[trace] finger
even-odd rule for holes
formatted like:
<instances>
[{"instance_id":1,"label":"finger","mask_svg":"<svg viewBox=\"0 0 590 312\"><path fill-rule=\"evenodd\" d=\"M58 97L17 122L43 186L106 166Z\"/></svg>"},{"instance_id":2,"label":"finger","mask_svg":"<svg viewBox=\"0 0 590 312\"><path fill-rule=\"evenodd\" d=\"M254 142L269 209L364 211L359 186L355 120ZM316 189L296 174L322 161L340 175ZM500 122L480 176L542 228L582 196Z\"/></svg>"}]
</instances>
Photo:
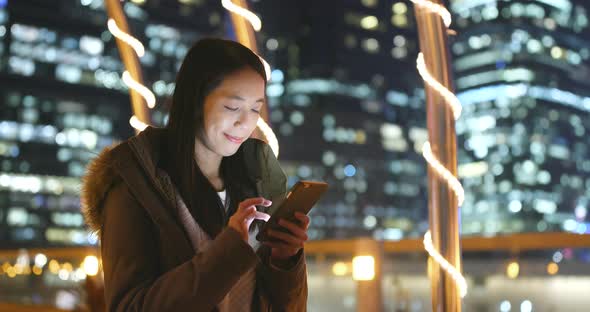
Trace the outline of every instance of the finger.
<instances>
[{"instance_id":1,"label":"finger","mask_svg":"<svg viewBox=\"0 0 590 312\"><path fill-rule=\"evenodd\" d=\"M253 219L260 220L268 221L270 219L270 215L263 212L256 211L253 215Z\"/></svg>"},{"instance_id":2,"label":"finger","mask_svg":"<svg viewBox=\"0 0 590 312\"><path fill-rule=\"evenodd\" d=\"M236 212L236 216L239 220L243 221L248 219L248 217L256 212L256 207L254 206L250 206L241 209Z\"/></svg>"},{"instance_id":3,"label":"finger","mask_svg":"<svg viewBox=\"0 0 590 312\"><path fill-rule=\"evenodd\" d=\"M297 247L303 247L303 240L302 240L295 236L294 235L271 229L271 230L268 231L269 236L270 236L283 242L287 244L292 248Z\"/></svg>"},{"instance_id":4,"label":"finger","mask_svg":"<svg viewBox=\"0 0 590 312\"><path fill-rule=\"evenodd\" d=\"M270 219L270 215L269 215L265 213L256 211L257 210L252 210L243 220L243 222L247 225L248 229L252 223L255 219L268 221L266 220Z\"/></svg>"},{"instance_id":5,"label":"finger","mask_svg":"<svg viewBox=\"0 0 590 312\"><path fill-rule=\"evenodd\" d=\"M240 209L244 209L250 206L263 206L267 207L271 205L272 203L273 202L262 197L258 197L256 198L250 198L243 201L239 204L238 210Z\"/></svg>"},{"instance_id":6,"label":"finger","mask_svg":"<svg viewBox=\"0 0 590 312\"><path fill-rule=\"evenodd\" d=\"M305 214L298 212L296 212L295 215L295 216L303 225L306 230L310 223L310 217Z\"/></svg>"},{"instance_id":7,"label":"finger","mask_svg":"<svg viewBox=\"0 0 590 312\"><path fill-rule=\"evenodd\" d=\"M305 229L301 227L305 225L295 225L297 224L291 222L284 219L280 219L278 223L285 228L289 230L289 231L300 239L304 241L308 239Z\"/></svg>"},{"instance_id":8,"label":"finger","mask_svg":"<svg viewBox=\"0 0 590 312\"><path fill-rule=\"evenodd\" d=\"M274 248L287 249L293 249L298 250L302 247L296 247L294 248L293 246L283 243L275 241L263 241L262 243L267 246Z\"/></svg>"}]
</instances>

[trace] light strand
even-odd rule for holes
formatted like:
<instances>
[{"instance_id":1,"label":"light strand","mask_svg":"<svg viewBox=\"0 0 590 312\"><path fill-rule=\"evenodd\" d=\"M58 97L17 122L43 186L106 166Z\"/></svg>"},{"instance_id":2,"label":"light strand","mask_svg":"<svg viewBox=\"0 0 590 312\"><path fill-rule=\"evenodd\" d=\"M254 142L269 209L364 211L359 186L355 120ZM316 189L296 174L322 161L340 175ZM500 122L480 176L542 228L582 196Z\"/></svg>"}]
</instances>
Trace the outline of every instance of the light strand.
<instances>
[{"instance_id":1,"label":"light strand","mask_svg":"<svg viewBox=\"0 0 590 312\"><path fill-rule=\"evenodd\" d=\"M145 49L143 45L139 40L132 36L122 31L117 25L114 19L109 18L107 25L110 32L117 38L121 40L131 46L139 57L142 57L145 53Z\"/></svg>"},{"instance_id":2,"label":"light strand","mask_svg":"<svg viewBox=\"0 0 590 312\"><path fill-rule=\"evenodd\" d=\"M423 8L427 9L433 13L440 15L443 20L444 23L447 28L451 26L452 18L450 12L442 5L433 2L428 0L411 0L413 3Z\"/></svg>"},{"instance_id":3,"label":"light strand","mask_svg":"<svg viewBox=\"0 0 590 312\"><path fill-rule=\"evenodd\" d=\"M222 6L229 11L239 15L243 17L248 21L249 21L255 31L259 31L261 28L261 21L255 14L250 11L235 4L230 0L222 0ZM260 131L264 136L273 151L276 157L278 157L279 151L279 144L276 135L271 128L264 119L260 117L257 122L257 126ZM263 64L265 71L267 81L269 81L271 77L271 68L264 58L259 55L258 56Z\"/></svg>"},{"instance_id":4,"label":"light strand","mask_svg":"<svg viewBox=\"0 0 590 312\"><path fill-rule=\"evenodd\" d=\"M221 0L222 6L229 11L241 16L250 22L255 31L260 31L262 24L260 18L252 12L245 8L239 6L235 4L230 0Z\"/></svg>"},{"instance_id":5,"label":"light strand","mask_svg":"<svg viewBox=\"0 0 590 312\"><path fill-rule=\"evenodd\" d=\"M131 35L121 30L113 18L109 18L107 24L108 29L111 33L114 36L118 39L127 44L134 50L138 57L141 57L145 55L145 49L142 43L137 39ZM145 100L147 105L150 109L155 107L156 101L155 95L144 85L140 83L135 79L132 76L127 70L122 75L123 82L131 89L139 93ZM132 127L140 132L144 130L148 125L140 120L136 115L133 115L129 122Z\"/></svg>"},{"instance_id":6,"label":"light strand","mask_svg":"<svg viewBox=\"0 0 590 312\"><path fill-rule=\"evenodd\" d=\"M134 115L130 118L129 122L132 127L141 132L142 131L144 130L149 126L138 119L140 118L136 118L138 117Z\"/></svg>"},{"instance_id":7,"label":"light strand","mask_svg":"<svg viewBox=\"0 0 590 312\"><path fill-rule=\"evenodd\" d=\"M148 108L154 108L156 100L154 94L146 87L140 83L135 80L127 70L122 75L122 79L125 84L130 88L134 90L140 94L146 101Z\"/></svg>"},{"instance_id":8,"label":"light strand","mask_svg":"<svg viewBox=\"0 0 590 312\"><path fill-rule=\"evenodd\" d=\"M445 103L451 107L455 121L461 116L461 103L452 91L444 86L432 76L428 70L422 53L419 53L417 60L417 67L418 71L425 83L431 87L443 97ZM442 269L446 271L455 282L458 288L461 298L465 297L467 293L467 283L461 272L440 254L433 244L430 230L424 234L423 244L425 249L431 258L439 264ZM456 195L458 206L462 205L464 198L464 190L459 180L446 168L441 163L433 153L429 142L425 142L422 152L423 156L429 165L438 175L444 179ZM411 0L418 6L440 16L447 28L451 25L451 16L448 10L442 5L426 0Z\"/></svg>"},{"instance_id":9,"label":"light strand","mask_svg":"<svg viewBox=\"0 0 590 312\"><path fill-rule=\"evenodd\" d=\"M436 249L433 244L430 231L427 231L424 237L423 243L425 249L428 253L443 269L449 273L451 277L455 280L458 286L460 295L462 298L466 296L467 292L467 284L465 279L460 272L443 257Z\"/></svg>"},{"instance_id":10,"label":"light strand","mask_svg":"<svg viewBox=\"0 0 590 312\"><path fill-rule=\"evenodd\" d=\"M265 121L262 117L260 117L257 122L257 126L263 134L268 142L276 157L278 157L279 151L279 147L278 140L272 129Z\"/></svg>"},{"instance_id":11,"label":"light strand","mask_svg":"<svg viewBox=\"0 0 590 312\"><path fill-rule=\"evenodd\" d=\"M423 146L422 152L423 156L431 167L436 171L438 175L442 177L451 187L455 194L457 198L457 203L460 207L464 200L464 190L459 180L447 169L443 166L433 153L430 146L430 142L425 142Z\"/></svg>"},{"instance_id":12,"label":"light strand","mask_svg":"<svg viewBox=\"0 0 590 312\"><path fill-rule=\"evenodd\" d=\"M455 94L445 87L434 78L427 69L423 54L419 52L417 60L417 68L424 81L431 87L440 94L444 97L446 103L450 104L455 120L456 120L460 117L462 109L461 104Z\"/></svg>"},{"instance_id":13,"label":"light strand","mask_svg":"<svg viewBox=\"0 0 590 312\"><path fill-rule=\"evenodd\" d=\"M258 56L261 61L263 64L265 71L266 76L266 80L269 81L271 78L271 68L267 61L265 59L260 56Z\"/></svg>"}]
</instances>

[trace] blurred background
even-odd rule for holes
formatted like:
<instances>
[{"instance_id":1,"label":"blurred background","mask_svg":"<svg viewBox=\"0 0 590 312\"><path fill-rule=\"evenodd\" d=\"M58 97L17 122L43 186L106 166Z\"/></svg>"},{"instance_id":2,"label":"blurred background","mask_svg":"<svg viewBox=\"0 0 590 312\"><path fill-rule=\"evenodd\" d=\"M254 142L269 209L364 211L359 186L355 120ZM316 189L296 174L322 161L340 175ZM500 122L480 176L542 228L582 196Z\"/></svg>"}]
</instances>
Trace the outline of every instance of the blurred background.
<instances>
[{"instance_id":1,"label":"blurred background","mask_svg":"<svg viewBox=\"0 0 590 312\"><path fill-rule=\"evenodd\" d=\"M420 150L427 139L424 84L415 67L419 49L413 4L408 0L248 0L248 5L262 20L262 30L256 33L259 54L273 67L268 87L268 121L279 139L279 159L292 184L301 179L327 181L332 187L312 212L308 255L309 311L362 311L352 260L359 238L378 247L376 283L384 311L431 311L431 294L426 255L420 240L428 228L427 167ZM445 3L453 17L451 44L454 85L464 111L456 126L458 141L458 173L467 195L461 210L463 268L470 290L463 303L464 311L588 311L590 307L590 137L590 2L582 0L452 0ZM133 135L129 90L121 77L124 67L113 35L107 30L107 14L102 0L0 0L0 311L97 311L101 290L97 236L88 233L80 213L79 188L86 164L103 148ZM147 48L140 62L145 84L158 98L150 116L158 127L165 125L176 73L189 47L202 37L236 38L229 14L218 0L122 0L130 31Z\"/></svg>"}]
</instances>

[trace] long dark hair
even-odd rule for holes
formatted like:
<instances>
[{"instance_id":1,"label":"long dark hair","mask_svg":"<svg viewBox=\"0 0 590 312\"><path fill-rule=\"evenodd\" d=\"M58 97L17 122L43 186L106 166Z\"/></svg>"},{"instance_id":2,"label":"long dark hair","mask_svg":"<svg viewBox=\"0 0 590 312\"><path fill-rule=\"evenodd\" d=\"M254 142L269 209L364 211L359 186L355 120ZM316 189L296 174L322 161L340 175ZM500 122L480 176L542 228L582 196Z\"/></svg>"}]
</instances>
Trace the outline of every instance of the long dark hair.
<instances>
[{"instance_id":1,"label":"long dark hair","mask_svg":"<svg viewBox=\"0 0 590 312\"><path fill-rule=\"evenodd\" d=\"M233 155L222 159L220 171L230 203L227 214L225 213L215 189L202 172L195 161L195 137L203 134L205 97L218 86L226 76L243 68L252 68L266 81L266 76L264 67L258 56L245 46L233 41L212 38L199 40L187 53L178 73L167 125L166 138L160 166L168 173L192 215L202 228L213 238L220 232L230 215L235 211L237 206L245 197L255 194L254 182L249 177L246 172L242 149Z\"/></svg>"}]
</instances>

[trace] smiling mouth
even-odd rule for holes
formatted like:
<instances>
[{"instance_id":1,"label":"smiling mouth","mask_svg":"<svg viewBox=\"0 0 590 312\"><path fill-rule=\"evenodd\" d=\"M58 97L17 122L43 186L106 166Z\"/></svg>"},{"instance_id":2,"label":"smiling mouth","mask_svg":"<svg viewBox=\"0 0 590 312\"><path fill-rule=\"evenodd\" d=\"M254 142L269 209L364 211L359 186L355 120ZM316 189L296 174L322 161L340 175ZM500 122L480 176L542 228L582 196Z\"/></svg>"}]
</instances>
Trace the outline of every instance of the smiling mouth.
<instances>
[{"instance_id":1,"label":"smiling mouth","mask_svg":"<svg viewBox=\"0 0 590 312\"><path fill-rule=\"evenodd\" d=\"M243 142L244 140L243 138L235 137L224 133L225 137L230 141L234 143L239 144Z\"/></svg>"}]
</instances>

